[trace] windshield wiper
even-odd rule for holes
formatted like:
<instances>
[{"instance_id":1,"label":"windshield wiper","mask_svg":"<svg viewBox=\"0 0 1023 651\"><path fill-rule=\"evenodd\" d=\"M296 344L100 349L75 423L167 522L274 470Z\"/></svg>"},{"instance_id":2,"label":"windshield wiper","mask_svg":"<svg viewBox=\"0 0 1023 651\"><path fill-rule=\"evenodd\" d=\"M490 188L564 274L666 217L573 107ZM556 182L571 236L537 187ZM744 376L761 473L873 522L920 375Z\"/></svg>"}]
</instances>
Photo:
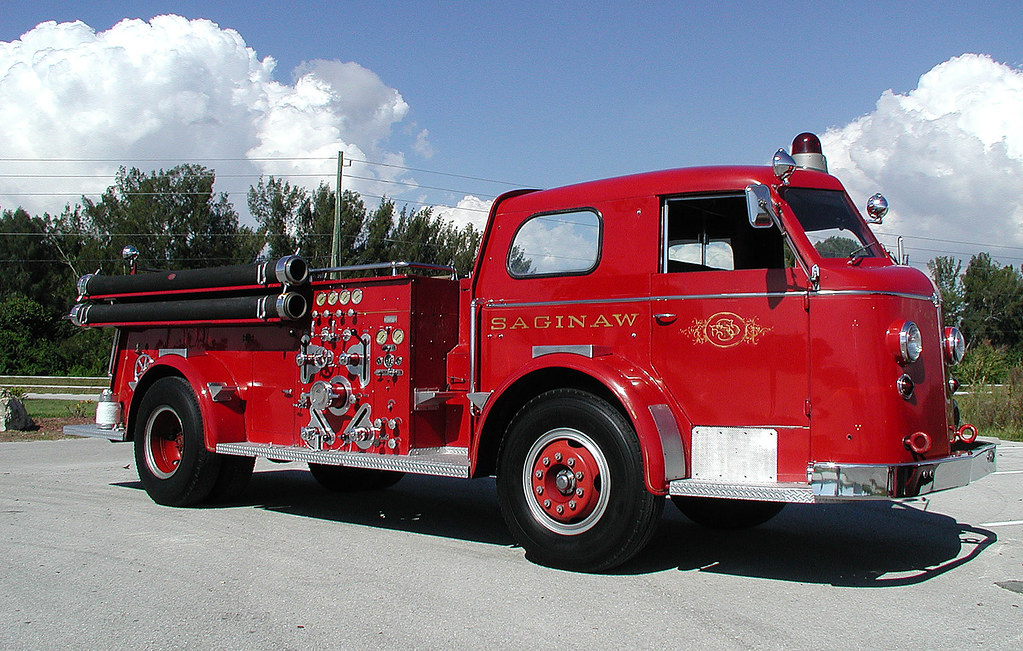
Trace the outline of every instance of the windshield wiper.
<instances>
[{"instance_id":1,"label":"windshield wiper","mask_svg":"<svg viewBox=\"0 0 1023 651\"><path fill-rule=\"evenodd\" d=\"M850 258L847 263L848 265L852 265L860 259L867 256L864 254L873 246L879 243L875 241L862 246L853 251L849 255Z\"/></svg>"}]
</instances>

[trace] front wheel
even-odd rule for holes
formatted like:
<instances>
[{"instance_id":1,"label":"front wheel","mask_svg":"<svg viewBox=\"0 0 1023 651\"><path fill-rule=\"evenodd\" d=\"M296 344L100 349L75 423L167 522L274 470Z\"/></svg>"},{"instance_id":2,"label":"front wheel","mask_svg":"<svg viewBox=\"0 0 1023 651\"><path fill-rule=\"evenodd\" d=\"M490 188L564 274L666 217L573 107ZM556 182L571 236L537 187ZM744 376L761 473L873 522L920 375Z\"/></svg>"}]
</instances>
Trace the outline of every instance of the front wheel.
<instances>
[{"instance_id":1,"label":"front wheel","mask_svg":"<svg viewBox=\"0 0 1023 651\"><path fill-rule=\"evenodd\" d=\"M202 418L197 398L187 381L179 377L167 377L158 380L147 390L140 403L134 433L135 460L140 479L146 491L156 503L171 506L185 506L201 502L211 495L220 476L221 458L205 448Z\"/></svg>"},{"instance_id":2,"label":"front wheel","mask_svg":"<svg viewBox=\"0 0 1023 651\"><path fill-rule=\"evenodd\" d=\"M579 390L561 389L544 393L523 406L510 424L500 457L497 484L500 507L509 529L532 561L551 566L586 571L601 571L620 565L640 551L652 535L662 512L664 499L648 492L644 486L641 452L636 434L628 420L605 400Z\"/></svg>"}]
</instances>

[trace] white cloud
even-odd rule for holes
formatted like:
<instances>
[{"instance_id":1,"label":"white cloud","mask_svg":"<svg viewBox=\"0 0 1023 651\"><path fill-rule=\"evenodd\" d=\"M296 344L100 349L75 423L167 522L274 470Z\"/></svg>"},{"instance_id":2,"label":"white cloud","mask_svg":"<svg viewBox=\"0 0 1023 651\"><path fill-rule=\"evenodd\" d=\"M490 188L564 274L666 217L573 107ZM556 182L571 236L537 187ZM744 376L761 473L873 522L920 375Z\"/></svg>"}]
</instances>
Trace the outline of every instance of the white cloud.
<instances>
[{"instance_id":1,"label":"white cloud","mask_svg":"<svg viewBox=\"0 0 1023 651\"><path fill-rule=\"evenodd\" d=\"M255 178L223 179L228 174L314 175L293 178L294 183L313 188L322 180L333 184L337 151L344 151L349 159L403 165L405 156L390 143L392 128L406 118L409 108L397 90L388 87L376 74L356 63L318 60L301 65L291 86L273 80L275 62L271 57L259 58L238 33L206 20L190 20L177 16L159 16L148 22L128 19L101 33L82 23L42 23L15 41L0 44L0 159L103 159L117 162L68 163L0 161L0 208L23 206L31 212L56 211L79 194L97 195L111 183L118 164L136 165L144 170L204 159L239 159L207 163L221 175L217 190L238 192L231 197L238 210L245 212L245 191ZM345 187L370 194L395 194L393 187L373 180L390 181L402 175L398 168L371 168L358 162L346 171ZM50 174L61 178L13 178L26 174ZM408 147L428 147L424 135L420 143L409 141ZM258 159L288 157L286 162ZM38 196L42 193L66 193L62 196ZM147 163L144 159L173 159Z\"/></svg>"},{"instance_id":2,"label":"white cloud","mask_svg":"<svg viewBox=\"0 0 1023 651\"><path fill-rule=\"evenodd\" d=\"M433 214L452 223L459 228L470 224L478 231L482 232L487 220L493 201L481 199L475 196L467 195L453 207L440 205L432 206Z\"/></svg>"},{"instance_id":3,"label":"white cloud","mask_svg":"<svg viewBox=\"0 0 1023 651\"><path fill-rule=\"evenodd\" d=\"M1023 115L1023 70L995 62L986 55L966 54L939 64L920 78L917 88L901 95L887 90L879 99L873 112L843 127L830 129L821 138L831 173L841 178L854 199L862 208L868 195L880 190L889 200L892 210L877 233L934 238L929 240L906 239L914 263L921 263L935 256L955 252L968 261L970 253L985 249L1009 263L1019 264L1023 252L994 247L998 245L1023 246ZM969 242L993 245L987 248L954 243Z\"/></svg>"}]
</instances>

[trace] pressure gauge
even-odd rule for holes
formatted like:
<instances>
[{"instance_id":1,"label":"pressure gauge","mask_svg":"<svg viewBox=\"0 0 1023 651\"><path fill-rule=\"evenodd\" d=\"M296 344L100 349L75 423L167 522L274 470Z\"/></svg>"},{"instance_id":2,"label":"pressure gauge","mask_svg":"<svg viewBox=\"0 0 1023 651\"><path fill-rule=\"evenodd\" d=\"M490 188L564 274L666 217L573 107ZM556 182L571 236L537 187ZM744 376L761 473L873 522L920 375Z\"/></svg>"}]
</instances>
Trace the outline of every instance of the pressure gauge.
<instances>
[{"instance_id":1,"label":"pressure gauge","mask_svg":"<svg viewBox=\"0 0 1023 651\"><path fill-rule=\"evenodd\" d=\"M386 330L380 329L376 334L376 342L378 345L382 345L386 344L388 334Z\"/></svg>"},{"instance_id":2,"label":"pressure gauge","mask_svg":"<svg viewBox=\"0 0 1023 651\"><path fill-rule=\"evenodd\" d=\"M391 335L393 343L397 345L402 343L404 339L405 334L403 330L399 328L393 330Z\"/></svg>"},{"instance_id":3,"label":"pressure gauge","mask_svg":"<svg viewBox=\"0 0 1023 651\"><path fill-rule=\"evenodd\" d=\"M329 305L335 305L338 300L338 291L331 291L327 297L327 301Z\"/></svg>"},{"instance_id":4,"label":"pressure gauge","mask_svg":"<svg viewBox=\"0 0 1023 651\"><path fill-rule=\"evenodd\" d=\"M363 289L356 289L352 291L351 298L352 304L358 304L362 302L363 296Z\"/></svg>"},{"instance_id":5,"label":"pressure gauge","mask_svg":"<svg viewBox=\"0 0 1023 651\"><path fill-rule=\"evenodd\" d=\"M323 306L327 299L327 295L321 292L317 294L315 301L317 306Z\"/></svg>"},{"instance_id":6,"label":"pressure gauge","mask_svg":"<svg viewBox=\"0 0 1023 651\"><path fill-rule=\"evenodd\" d=\"M345 305L349 302L351 295L351 290L345 289L340 292L339 300L341 305Z\"/></svg>"}]
</instances>

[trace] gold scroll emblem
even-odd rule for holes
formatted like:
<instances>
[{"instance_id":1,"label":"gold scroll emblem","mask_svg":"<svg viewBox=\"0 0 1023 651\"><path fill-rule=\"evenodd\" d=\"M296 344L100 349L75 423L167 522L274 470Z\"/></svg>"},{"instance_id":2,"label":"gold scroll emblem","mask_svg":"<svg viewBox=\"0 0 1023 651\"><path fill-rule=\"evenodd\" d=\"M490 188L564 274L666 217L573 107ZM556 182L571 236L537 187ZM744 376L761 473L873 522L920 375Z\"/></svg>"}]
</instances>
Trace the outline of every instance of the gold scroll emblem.
<instances>
[{"instance_id":1,"label":"gold scroll emblem","mask_svg":"<svg viewBox=\"0 0 1023 651\"><path fill-rule=\"evenodd\" d=\"M683 334L691 337L696 344L704 344L708 343L721 348L727 348L742 344L758 345L760 337L773 329L760 325L756 316L746 319L736 314L729 312L719 312L706 319L696 319L689 327L682 330Z\"/></svg>"}]
</instances>

